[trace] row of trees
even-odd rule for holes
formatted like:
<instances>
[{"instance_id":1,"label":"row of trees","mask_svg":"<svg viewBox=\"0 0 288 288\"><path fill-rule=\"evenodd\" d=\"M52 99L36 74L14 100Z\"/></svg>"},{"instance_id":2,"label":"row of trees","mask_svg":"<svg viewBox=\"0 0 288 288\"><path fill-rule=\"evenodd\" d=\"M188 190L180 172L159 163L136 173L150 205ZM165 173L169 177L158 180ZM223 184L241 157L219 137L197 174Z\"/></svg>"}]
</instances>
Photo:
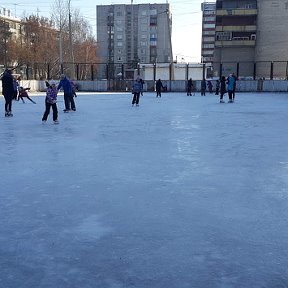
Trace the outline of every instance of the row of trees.
<instances>
[{"instance_id":1,"label":"row of trees","mask_svg":"<svg viewBox=\"0 0 288 288\"><path fill-rule=\"evenodd\" d=\"M96 54L97 46L96 40L93 35L91 25L80 14L79 10L70 8L70 0L66 1L56 0L53 7L53 13L50 19L42 16L34 15L24 16L18 26L4 19L0 19L0 63L7 67L32 67L37 64L37 71L33 71L40 77L46 78L48 73L52 77L62 72L69 74L72 78L75 72L74 63L97 63L97 58ZM89 73L90 69L88 65L82 67L81 74L81 78L85 78L85 74ZM12 33L11 24L18 28L18 33ZM60 71L64 66L66 71ZM39 63L43 64L42 69Z\"/></svg>"}]
</instances>

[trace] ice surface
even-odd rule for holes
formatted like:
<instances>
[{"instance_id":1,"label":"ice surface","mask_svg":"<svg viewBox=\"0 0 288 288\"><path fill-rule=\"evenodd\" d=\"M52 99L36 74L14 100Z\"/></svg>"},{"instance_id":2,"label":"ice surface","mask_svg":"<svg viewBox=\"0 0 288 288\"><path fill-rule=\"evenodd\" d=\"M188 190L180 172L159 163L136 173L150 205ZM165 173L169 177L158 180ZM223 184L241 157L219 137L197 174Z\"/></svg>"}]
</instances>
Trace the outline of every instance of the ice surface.
<instances>
[{"instance_id":1,"label":"ice surface","mask_svg":"<svg viewBox=\"0 0 288 288\"><path fill-rule=\"evenodd\" d=\"M140 107L131 107L131 94L101 94L80 94L76 99L77 113L63 113L63 96L59 97L59 125L52 124L52 111L46 124L40 123L44 109L44 95L34 96L37 104L13 102L14 118L4 118L4 100L0 99L1 116L0 121L0 173L1 177L0 200L0 288L199 288L288 287L288 135L287 131L288 113L288 94L238 94L234 104L219 104L216 95L188 97L183 93L163 93L161 100L152 93L145 93L140 100Z\"/></svg>"}]
</instances>

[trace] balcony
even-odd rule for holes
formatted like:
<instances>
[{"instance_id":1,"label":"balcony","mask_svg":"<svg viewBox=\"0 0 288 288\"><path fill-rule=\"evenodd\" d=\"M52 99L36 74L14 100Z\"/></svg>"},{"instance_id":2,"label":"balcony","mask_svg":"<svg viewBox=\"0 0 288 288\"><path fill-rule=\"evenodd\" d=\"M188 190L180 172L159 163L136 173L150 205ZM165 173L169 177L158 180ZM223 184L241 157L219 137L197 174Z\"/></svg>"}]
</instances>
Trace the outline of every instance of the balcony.
<instances>
[{"instance_id":1,"label":"balcony","mask_svg":"<svg viewBox=\"0 0 288 288\"><path fill-rule=\"evenodd\" d=\"M252 47L256 46L256 40L236 40L232 39L234 40L228 40L218 41L220 40L215 41L215 47Z\"/></svg>"},{"instance_id":2,"label":"balcony","mask_svg":"<svg viewBox=\"0 0 288 288\"><path fill-rule=\"evenodd\" d=\"M219 16L242 16L253 15L257 15L258 13L257 9L246 9L242 8L240 9L221 9L216 11L216 15Z\"/></svg>"},{"instance_id":3,"label":"balcony","mask_svg":"<svg viewBox=\"0 0 288 288\"><path fill-rule=\"evenodd\" d=\"M239 26L216 26L216 31L219 32L231 31L240 32L250 32L257 31L257 26L255 25L243 25Z\"/></svg>"}]
</instances>

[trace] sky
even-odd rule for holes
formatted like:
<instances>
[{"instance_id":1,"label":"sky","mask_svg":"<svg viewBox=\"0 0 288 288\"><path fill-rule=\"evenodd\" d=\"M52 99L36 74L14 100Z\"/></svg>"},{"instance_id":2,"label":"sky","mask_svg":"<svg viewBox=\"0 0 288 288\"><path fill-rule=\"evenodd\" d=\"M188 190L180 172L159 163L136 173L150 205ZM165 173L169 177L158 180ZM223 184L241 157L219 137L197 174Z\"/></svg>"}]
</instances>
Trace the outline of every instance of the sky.
<instances>
[{"instance_id":1,"label":"sky","mask_svg":"<svg viewBox=\"0 0 288 288\"><path fill-rule=\"evenodd\" d=\"M172 38L173 58L179 62L200 62L201 56L201 39L202 21L201 4L205 0L169 0L172 17ZM0 6L11 10L12 15L19 17L23 16L23 12L27 15L36 14L47 16L51 15L51 7L54 1L44 0L35 4L35 2L30 0L4 0L4 2L0 4ZM128 0L107 1L99 0L86 0L84 6L82 0L71 0L71 7L79 9L82 16L89 21L96 36L96 5L123 4L129 4L132 2ZM158 3L156 4L166 3L166 0L156 0L152 1L146 0L134 0L133 3L135 4Z\"/></svg>"}]
</instances>

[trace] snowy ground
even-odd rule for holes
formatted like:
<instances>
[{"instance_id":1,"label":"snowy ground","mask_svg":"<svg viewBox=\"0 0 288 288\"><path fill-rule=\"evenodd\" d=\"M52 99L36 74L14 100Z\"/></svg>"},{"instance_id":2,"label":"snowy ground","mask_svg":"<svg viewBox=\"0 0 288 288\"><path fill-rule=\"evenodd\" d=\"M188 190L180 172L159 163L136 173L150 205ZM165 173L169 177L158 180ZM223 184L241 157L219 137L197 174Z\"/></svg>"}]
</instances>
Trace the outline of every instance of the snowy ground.
<instances>
[{"instance_id":1,"label":"snowy ground","mask_svg":"<svg viewBox=\"0 0 288 288\"><path fill-rule=\"evenodd\" d=\"M0 288L231 288L288 287L288 128L288 94L238 94L235 104L219 104L215 95L188 97L182 93L163 93L162 98L156 98L154 93L147 93L141 98L140 107L131 107L131 94L80 94L76 99L77 113L63 114L63 96L59 97L59 125L53 125L51 113L46 124L41 123L44 106L44 95L32 97L38 104L13 102L14 118L4 118L3 98L0 99L0 176Z\"/></svg>"}]
</instances>

